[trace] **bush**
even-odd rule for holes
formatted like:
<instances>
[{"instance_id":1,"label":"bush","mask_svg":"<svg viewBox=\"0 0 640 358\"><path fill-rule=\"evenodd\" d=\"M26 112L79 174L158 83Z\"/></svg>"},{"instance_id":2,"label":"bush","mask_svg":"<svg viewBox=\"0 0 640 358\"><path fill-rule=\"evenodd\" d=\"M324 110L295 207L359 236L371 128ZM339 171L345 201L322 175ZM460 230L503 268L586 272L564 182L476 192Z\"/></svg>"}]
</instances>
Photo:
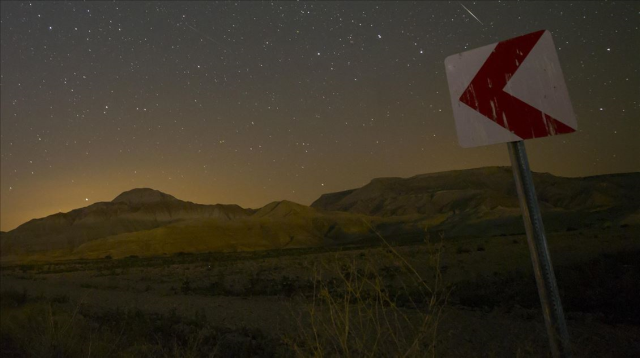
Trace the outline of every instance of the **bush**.
<instances>
[{"instance_id":1,"label":"bush","mask_svg":"<svg viewBox=\"0 0 640 358\"><path fill-rule=\"evenodd\" d=\"M471 250L463 246L459 246L458 248L457 246L456 252L457 254L470 253L471 251Z\"/></svg>"},{"instance_id":2,"label":"bush","mask_svg":"<svg viewBox=\"0 0 640 358\"><path fill-rule=\"evenodd\" d=\"M0 356L5 357L121 357L198 357L202 356L241 357L269 357L277 354L287 356L286 347L257 331L245 328L231 329L212 326L203 312L197 312L192 319L178 316L175 309L168 314L145 313L137 309L129 310L118 309L98 312L92 312L81 305L70 302L60 303L56 300L48 300L32 297L17 291L2 292L2 314L0 318ZM22 305L16 306L18 300Z\"/></svg>"},{"instance_id":3,"label":"bush","mask_svg":"<svg viewBox=\"0 0 640 358\"><path fill-rule=\"evenodd\" d=\"M183 281L180 289L183 294L187 294L191 292L192 290L192 289L189 278L187 276Z\"/></svg>"},{"instance_id":4,"label":"bush","mask_svg":"<svg viewBox=\"0 0 640 358\"><path fill-rule=\"evenodd\" d=\"M428 282L402 257L391 246L381 253L395 265L386 265L380 258L372 257L364 263L362 257L351 259L336 255L334 259L315 268L313 299L304 315L299 320L299 336L287 337L287 341L299 356L342 356L362 357L369 356L392 357L423 357L435 354L438 323L449 292L442 288L440 265L441 246L432 252L431 268L433 275ZM380 274L378 268L378 267L394 267L392 279Z\"/></svg>"}]
</instances>

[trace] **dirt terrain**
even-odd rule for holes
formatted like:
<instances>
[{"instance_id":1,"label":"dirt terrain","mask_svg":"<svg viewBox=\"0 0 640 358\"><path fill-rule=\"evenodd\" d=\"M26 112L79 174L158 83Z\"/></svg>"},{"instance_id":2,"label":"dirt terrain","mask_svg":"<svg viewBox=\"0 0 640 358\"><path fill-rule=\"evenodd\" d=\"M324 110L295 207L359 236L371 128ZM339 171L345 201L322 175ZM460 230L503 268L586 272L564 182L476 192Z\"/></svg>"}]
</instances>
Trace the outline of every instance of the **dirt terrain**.
<instances>
[{"instance_id":1,"label":"dirt terrain","mask_svg":"<svg viewBox=\"0 0 640 358\"><path fill-rule=\"evenodd\" d=\"M524 235L468 238L425 237L423 242L400 246L375 245L338 248L295 249L237 253L179 254L145 258L131 257L121 259L81 260L2 267L0 286L4 298L18 295L23 301L46 300L90 319L111 312L178 317L177 322L197 319L228 333L216 342L217 356L289 356L318 354L317 349L303 334L322 332L323 327L311 324L310 317L327 313L345 313L345 307L355 310L372 305L388 310L388 304L374 305L369 298L366 284L379 283L376 295L387 297L394 315L408 317L406 323L386 326L393 334L409 336L418 317L427 317L429 335L420 336L423 346L412 356L548 356L547 341ZM633 356L640 352L640 311L632 304L639 301L640 267L635 259L640 251L640 231L636 226L595 231L574 231L548 236L576 356ZM21 303L3 304L3 341L8 341L11 331L10 321L16 317ZM326 348L321 355L345 356L338 343L337 348ZM365 287L357 293L344 288ZM350 337L357 339L355 322ZM328 342L332 340L330 329L326 333ZM407 348L394 341L394 347Z\"/></svg>"}]
</instances>

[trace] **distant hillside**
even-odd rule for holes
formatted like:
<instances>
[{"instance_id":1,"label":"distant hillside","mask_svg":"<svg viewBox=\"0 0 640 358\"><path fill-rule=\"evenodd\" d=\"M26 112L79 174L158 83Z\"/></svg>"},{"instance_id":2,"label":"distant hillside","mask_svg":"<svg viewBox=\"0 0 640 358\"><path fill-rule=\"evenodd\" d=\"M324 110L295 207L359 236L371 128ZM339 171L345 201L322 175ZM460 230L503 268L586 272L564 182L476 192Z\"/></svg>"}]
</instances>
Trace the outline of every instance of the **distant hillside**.
<instances>
[{"instance_id":1,"label":"distant hillside","mask_svg":"<svg viewBox=\"0 0 640 358\"><path fill-rule=\"evenodd\" d=\"M385 217L416 215L432 216L443 215L449 216L439 228L454 234L471 234L479 229L486 234L508 233L522 230L518 199L511 167L489 167L485 168L419 175L408 178L379 178L360 188L323 195L310 206L324 210L339 211ZM566 178L540 173L532 173L540 205L548 222L548 227L553 230L576 227L581 225L596 224L600 221L615 220L622 222L629 220L638 213L640 206L640 173L615 174L581 178ZM595 222L588 222L595 218Z\"/></svg>"},{"instance_id":2,"label":"distant hillside","mask_svg":"<svg viewBox=\"0 0 640 358\"><path fill-rule=\"evenodd\" d=\"M236 205L203 205L180 200L170 195L149 188L135 189L122 193L110 202L102 202L68 212L32 220L13 230L0 235L0 258L5 262L78 258L88 258L159 255L181 252L224 251L241 251L339 245L379 240L378 234L390 241L419 240L436 232L438 237L507 235L524 233L511 168L494 167L420 175L409 178L377 178L361 188L323 195L310 207L287 201L276 201L256 210L242 208ZM584 178L562 178L547 174L533 173L547 231L571 231L583 228L599 228L640 224L640 173L618 174Z\"/></svg>"},{"instance_id":3,"label":"distant hillside","mask_svg":"<svg viewBox=\"0 0 640 358\"><path fill-rule=\"evenodd\" d=\"M499 207L509 207L518 208L518 200L511 167L491 167L485 168L419 175L408 178L379 178L360 188L334 193L324 194L310 206L326 210L353 212L378 216L388 216L412 214L432 214L446 212L457 212L492 209ZM533 173L534 181L539 200L543 207L569 210L586 209L598 209L621 205L637 205L640 194L640 173L616 174L582 178L567 178L554 176L550 174Z\"/></svg>"},{"instance_id":4,"label":"distant hillside","mask_svg":"<svg viewBox=\"0 0 640 358\"><path fill-rule=\"evenodd\" d=\"M376 224L363 215L327 212L287 201L273 202L258 210L243 209L235 205L202 205L181 201L167 194L150 189L135 189L120 195L110 202L98 203L66 213L55 214L45 218L32 220L7 233L3 233L0 242L3 261L21 261L27 259L49 260L53 259L119 257L134 255L143 256L182 252L219 251L244 251L333 245L361 241L374 236L370 226ZM390 225L395 229L399 225Z\"/></svg>"},{"instance_id":5,"label":"distant hillside","mask_svg":"<svg viewBox=\"0 0 640 358\"><path fill-rule=\"evenodd\" d=\"M260 209L252 216L230 221L223 221L211 219L188 220L149 230L117 235L83 244L64 256L68 257L101 258L107 255L114 257L122 257L130 255L158 255L179 252L203 252L210 251L225 252L310 247L351 243L374 236L369 227L370 222L366 217L352 214L323 212L306 206L286 201L271 203Z\"/></svg>"},{"instance_id":6,"label":"distant hillside","mask_svg":"<svg viewBox=\"0 0 640 358\"><path fill-rule=\"evenodd\" d=\"M34 219L2 235L1 248L2 254L65 249L76 247L86 242L118 234L152 229L184 220L210 218L226 221L251 215L254 211L234 205L203 205L179 200L171 196L152 189L143 188L130 190L119 195L112 202L100 202L65 213L59 213L39 219Z\"/></svg>"}]
</instances>

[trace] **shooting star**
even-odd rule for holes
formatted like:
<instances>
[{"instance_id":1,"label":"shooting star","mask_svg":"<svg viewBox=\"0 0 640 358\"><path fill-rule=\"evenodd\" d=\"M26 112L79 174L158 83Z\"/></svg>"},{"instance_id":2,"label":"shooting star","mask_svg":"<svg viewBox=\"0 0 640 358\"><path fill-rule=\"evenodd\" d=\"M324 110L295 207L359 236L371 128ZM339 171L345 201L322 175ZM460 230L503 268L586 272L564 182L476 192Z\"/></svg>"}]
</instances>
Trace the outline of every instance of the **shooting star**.
<instances>
[{"instance_id":1,"label":"shooting star","mask_svg":"<svg viewBox=\"0 0 640 358\"><path fill-rule=\"evenodd\" d=\"M482 25L484 24L466 7L461 3L459 4L474 18Z\"/></svg>"},{"instance_id":2,"label":"shooting star","mask_svg":"<svg viewBox=\"0 0 640 358\"><path fill-rule=\"evenodd\" d=\"M183 23L183 24L202 36L206 38L216 44L222 48L226 50L228 50L228 48L222 44L206 34L203 33L197 29L190 25L186 23Z\"/></svg>"}]
</instances>

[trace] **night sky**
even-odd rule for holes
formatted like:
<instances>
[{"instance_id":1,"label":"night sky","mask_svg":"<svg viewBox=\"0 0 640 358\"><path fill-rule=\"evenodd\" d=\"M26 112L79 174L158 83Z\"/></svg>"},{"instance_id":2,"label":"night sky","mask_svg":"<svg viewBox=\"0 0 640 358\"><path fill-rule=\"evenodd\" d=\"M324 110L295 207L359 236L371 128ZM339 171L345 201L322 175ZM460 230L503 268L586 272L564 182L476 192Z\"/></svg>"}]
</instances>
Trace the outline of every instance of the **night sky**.
<instances>
[{"instance_id":1,"label":"night sky","mask_svg":"<svg viewBox=\"0 0 640 358\"><path fill-rule=\"evenodd\" d=\"M457 142L443 62L446 56L545 28L553 34L579 125L578 133L526 142L532 169L563 176L581 176L640 170L640 3L628 2L332 2L1 2L1 230L9 230L30 219L113 199L122 191L147 186L197 203L233 203L254 208L282 198L308 205L323 193L359 187L376 177L400 176L494 165L510 165L505 144L463 150Z\"/></svg>"}]
</instances>

